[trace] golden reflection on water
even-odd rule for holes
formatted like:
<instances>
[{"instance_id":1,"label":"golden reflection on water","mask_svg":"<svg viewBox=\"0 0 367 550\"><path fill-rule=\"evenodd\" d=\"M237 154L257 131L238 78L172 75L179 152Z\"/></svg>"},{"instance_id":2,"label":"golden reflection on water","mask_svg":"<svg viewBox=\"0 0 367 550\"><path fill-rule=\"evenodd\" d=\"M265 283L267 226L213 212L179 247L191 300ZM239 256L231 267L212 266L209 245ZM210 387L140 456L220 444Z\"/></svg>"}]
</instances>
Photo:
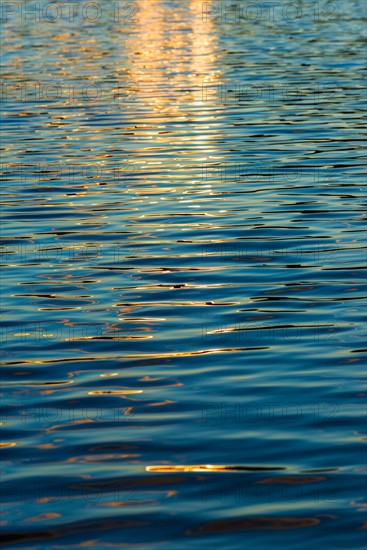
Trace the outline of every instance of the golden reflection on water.
<instances>
[{"instance_id":1,"label":"golden reflection on water","mask_svg":"<svg viewBox=\"0 0 367 550\"><path fill-rule=\"evenodd\" d=\"M190 0L171 13L175 21L173 26L171 19L162 14L163 2L159 0L144 2L140 5L139 18L133 33L129 34L124 44L129 59L128 72L128 79L132 86L139 90L138 95L140 103L150 110L139 113L139 128L145 129L144 138L154 141L154 150L165 148L182 143L183 151L189 140L191 149L196 149L199 157L191 159L200 162L203 154L207 155L216 150L213 140L217 132L209 123L216 119L214 105L216 98L215 88L211 89L206 102L202 101L203 85L208 84L218 77L218 71L215 67L216 56L215 49L217 38L212 21L202 22L202 3L195 0ZM171 119L177 121L188 120L193 128L192 132L183 132L171 131L167 124ZM171 172L171 178L180 177ZM155 164L162 164L157 158ZM144 150L152 149L147 146ZM190 101L193 105L190 110Z\"/></svg>"},{"instance_id":2,"label":"golden reflection on water","mask_svg":"<svg viewBox=\"0 0 367 550\"><path fill-rule=\"evenodd\" d=\"M100 390L98 391L92 391L88 392L88 395L102 395L111 394L115 395L132 394L138 394L143 393L144 390Z\"/></svg>"},{"instance_id":3,"label":"golden reflection on water","mask_svg":"<svg viewBox=\"0 0 367 550\"><path fill-rule=\"evenodd\" d=\"M146 471L151 472L175 472L173 471L182 472L214 472L221 471L219 472L232 471L258 471L279 470L283 470L286 468L281 467L241 466L217 465L162 465L156 466L146 466Z\"/></svg>"}]
</instances>

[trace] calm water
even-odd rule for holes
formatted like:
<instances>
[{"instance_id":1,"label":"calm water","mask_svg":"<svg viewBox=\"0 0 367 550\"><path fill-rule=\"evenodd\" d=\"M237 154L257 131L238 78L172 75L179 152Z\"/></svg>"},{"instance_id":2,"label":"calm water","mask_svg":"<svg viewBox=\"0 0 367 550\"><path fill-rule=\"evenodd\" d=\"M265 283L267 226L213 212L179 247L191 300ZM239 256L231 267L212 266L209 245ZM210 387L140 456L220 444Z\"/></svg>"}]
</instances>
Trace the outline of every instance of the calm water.
<instances>
[{"instance_id":1,"label":"calm water","mask_svg":"<svg viewBox=\"0 0 367 550\"><path fill-rule=\"evenodd\" d=\"M364 85L365 0L349 0L329 4L300 1L298 12L290 5L211 3L204 6L197 0L147 0L129 3L65 4L61 15L51 4L31 17L32 3L14 5L4 15L3 164L3 302L2 447L3 533L10 548L64 549L84 547L159 550L365 549L366 545L365 490L366 471L364 301Z\"/></svg>"}]
</instances>

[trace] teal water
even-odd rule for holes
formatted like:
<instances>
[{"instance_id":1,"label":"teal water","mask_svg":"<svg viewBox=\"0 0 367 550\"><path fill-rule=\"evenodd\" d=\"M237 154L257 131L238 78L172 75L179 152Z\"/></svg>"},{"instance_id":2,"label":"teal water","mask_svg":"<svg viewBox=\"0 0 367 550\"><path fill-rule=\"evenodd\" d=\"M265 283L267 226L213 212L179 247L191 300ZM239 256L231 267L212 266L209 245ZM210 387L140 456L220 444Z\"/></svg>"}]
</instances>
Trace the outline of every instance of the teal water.
<instances>
[{"instance_id":1,"label":"teal water","mask_svg":"<svg viewBox=\"0 0 367 550\"><path fill-rule=\"evenodd\" d=\"M365 236L365 10L365 1L298 2L298 12L291 4L210 2L194 0L146 0L135 2L62 4L13 3L2 11L3 74L2 101L3 276L2 371L2 543L12 548L136 548L149 550L260 549L301 550L366 549L366 483Z\"/></svg>"}]
</instances>

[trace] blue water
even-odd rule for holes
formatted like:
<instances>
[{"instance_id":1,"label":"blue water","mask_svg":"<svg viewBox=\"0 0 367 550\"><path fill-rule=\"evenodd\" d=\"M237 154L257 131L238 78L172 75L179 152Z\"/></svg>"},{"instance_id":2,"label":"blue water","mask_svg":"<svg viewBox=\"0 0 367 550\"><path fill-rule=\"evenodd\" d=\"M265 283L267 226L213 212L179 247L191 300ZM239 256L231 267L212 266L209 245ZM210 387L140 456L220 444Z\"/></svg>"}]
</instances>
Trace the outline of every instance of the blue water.
<instances>
[{"instance_id":1,"label":"blue water","mask_svg":"<svg viewBox=\"0 0 367 550\"><path fill-rule=\"evenodd\" d=\"M268 4L166 0L140 0L136 2L57 4L14 3L3 10L2 169L3 206L2 441L2 531L5 546L26 549L124 548L150 550L262 549L297 550L366 549L365 296L365 77L366 1L312 2Z\"/></svg>"}]
</instances>

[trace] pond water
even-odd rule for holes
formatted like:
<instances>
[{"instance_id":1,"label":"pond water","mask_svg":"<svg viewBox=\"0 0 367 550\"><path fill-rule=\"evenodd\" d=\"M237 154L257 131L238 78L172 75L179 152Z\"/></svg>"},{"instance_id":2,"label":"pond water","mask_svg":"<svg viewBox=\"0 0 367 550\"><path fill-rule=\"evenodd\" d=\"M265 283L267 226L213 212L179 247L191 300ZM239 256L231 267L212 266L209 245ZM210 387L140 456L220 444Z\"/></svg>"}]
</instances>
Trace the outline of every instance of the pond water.
<instances>
[{"instance_id":1,"label":"pond water","mask_svg":"<svg viewBox=\"0 0 367 550\"><path fill-rule=\"evenodd\" d=\"M3 297L2 440L3 540L10 548L135 548L147 550L264 549L291 550L365 548L366 399L364 229L365 224L364 57L366 3L362 0L286 3L202 2L195 0L139 0L135 2L46 4L14 3L3 6Z\"/></svg>"}]
</instances>

